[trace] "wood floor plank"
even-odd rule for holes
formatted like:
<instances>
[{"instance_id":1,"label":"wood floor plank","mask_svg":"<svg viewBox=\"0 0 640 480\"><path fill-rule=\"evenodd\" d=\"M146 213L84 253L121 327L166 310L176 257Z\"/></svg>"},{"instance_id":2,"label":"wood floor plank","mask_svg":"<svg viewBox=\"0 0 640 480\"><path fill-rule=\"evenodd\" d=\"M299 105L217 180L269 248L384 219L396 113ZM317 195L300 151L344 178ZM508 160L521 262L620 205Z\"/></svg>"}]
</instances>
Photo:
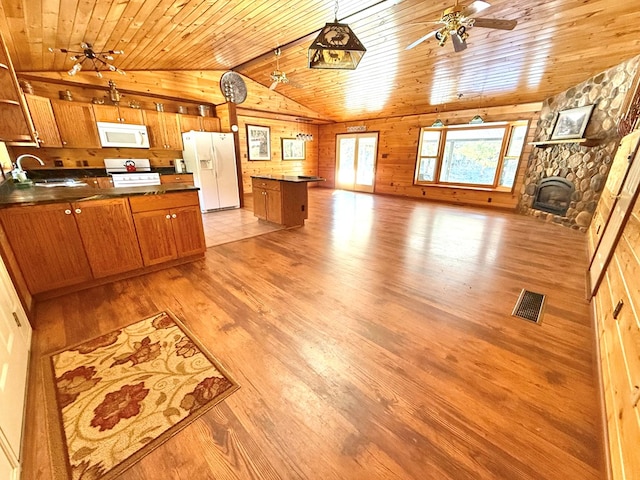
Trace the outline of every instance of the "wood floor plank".
<instances>
[{"instance_id":1,"label":"wood floor plank","mask_svg":"<svg viewBox=\"0 0 640 480\"><path fill-rule=\"evenodd\" d=\"M204 260L40 303L34 333L34 357L109 331L166 308L174 311L240 383L241 389L124 473L120 478L249 479L566 479L594 480L603 478L600 416L593 363L593 331L588 304L584 298L586 235L525 216L404 199L312 188L309 195L309 218L304 226L209 248ZM49 456L40 442L46 432L41 410L41 386L31 373L23 480L50 479ZM522 288L548 295L541 325L510 316Z\"/></svg>"}]
</instances>

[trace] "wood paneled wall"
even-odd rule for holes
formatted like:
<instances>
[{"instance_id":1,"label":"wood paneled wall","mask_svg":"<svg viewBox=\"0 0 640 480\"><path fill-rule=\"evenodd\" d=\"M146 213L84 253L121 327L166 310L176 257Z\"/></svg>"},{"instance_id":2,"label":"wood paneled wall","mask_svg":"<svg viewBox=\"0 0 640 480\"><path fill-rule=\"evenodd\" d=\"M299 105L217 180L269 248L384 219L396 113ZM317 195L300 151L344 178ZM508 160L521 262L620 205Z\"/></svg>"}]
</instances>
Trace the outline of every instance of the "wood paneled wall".
<instances>
[{"instance_id":1,"label":"wood paneled wall","mask_svg":"<svg viewBox=\"0 0 640 480\"><path fill-rule=\"evenodd\" d=\"M614 480L628 480L640 478L640 409L638 404L634 405L640 386L640 283L638 279L640 275L640 202L637 199L631 215L624 228L602 282L592 300L597 332L605 404L611 468ZM619 301L624 302L619 314L614 320L613 313Z\"/></svg>"},{"instance_id":2,"label":"wood paneled wall","mask_svg":"<svg viewBox=\"0 0 640 480\"><path fill-rule=\"evenodd\" d=\"M318 175L318 126L293 120L286 120L274 118L251 116L244 114L239 114L238 119L241 163L244 193L252 192L251 183L251 175ZM246 124L253 125L268 126L270 130L271 161L249 161L247 153L247 133ZM298 132L312 134L315 140L305 143L305 160L299 161L282 160L281 138L294 138Z\"/></svg>"},{"instance_id":3,"label":"wood paneled wall","mask_svg":"<svg viewBox=\"0 0 640 480\"><path fill-rule=\"evenodd\" d=\"M531 141L541 103L526 104L487 108L479 110L465 110L435 114L428 114L325 125L319 125L319 157L318 174L328 180L319 186L335 187L336 139L337 134L347 133L347 126L365 126L368 132L379 131L379 140L375 181L375 193L413 197L463 204L481 205L500 208L514 208L517 202L523 179L523 173L532 147L526 143L522 154L515 185L512 192L500 192L476 189L468 189L438 186L419 186L413 184L416 162L420 128L431 125L438 118L448 125L468 123L474 115L479 114L486 122L520 120L531 120L527 141Z\"/></svg>"}]
</instances>

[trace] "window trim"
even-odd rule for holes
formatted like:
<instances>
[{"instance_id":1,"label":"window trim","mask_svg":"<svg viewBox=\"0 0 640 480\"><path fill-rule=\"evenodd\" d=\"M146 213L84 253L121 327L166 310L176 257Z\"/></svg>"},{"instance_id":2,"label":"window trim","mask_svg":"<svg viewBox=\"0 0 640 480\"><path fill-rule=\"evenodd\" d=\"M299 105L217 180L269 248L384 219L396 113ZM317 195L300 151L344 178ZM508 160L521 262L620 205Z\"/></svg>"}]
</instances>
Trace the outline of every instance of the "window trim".
<instances>
[{"instance_id":1,"label":"window trim","mask_svg":"<svg viewBox=\"0 0 640 480\"><path fill-rule=\"evenodd\" d=\"M516 175L512 187L505 187L499 185L505 158L509 148L516 127L526 126L525 141L529 130L529 120L516 120L512 121L490 122L477 125L462 124L458 125L448 125L440 127L420 127L416 157L413 185L418 186L433 186L447 188L509 192L513 192L517 179L517 173L525 150L526 142L522 147L516 168ZM503 127L505 131L492 184L478 184L439 181L444 161L444 153L446 146L447 132L455 130L481 130L498 127ZM436 156L422 156L422 143L425 131L436 131L440 133L439 142ZM420 167L423 159L430 159L435 158L436 164L434 170L434 180L430 181L419 180Z\"/></svg>"}]
</instances>

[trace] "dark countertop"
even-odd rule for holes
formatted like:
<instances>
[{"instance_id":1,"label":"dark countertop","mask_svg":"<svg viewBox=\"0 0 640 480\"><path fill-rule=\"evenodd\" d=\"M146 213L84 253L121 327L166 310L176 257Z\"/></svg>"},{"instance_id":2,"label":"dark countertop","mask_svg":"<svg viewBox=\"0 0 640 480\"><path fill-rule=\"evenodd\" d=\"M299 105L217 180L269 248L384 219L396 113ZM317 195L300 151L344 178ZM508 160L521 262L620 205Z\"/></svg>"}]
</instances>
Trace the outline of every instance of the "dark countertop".
<instances>
[{"instance_id":1,"label":"dark countertop","mask_svg":"<svg viewBox=\"0 0 640 480\"><path fill-rule=\"evenodd\" d=\"M24 188L18 188L9 180L0 185L0 209L16 205L29 205L49 203L77 202L131 196L152 195L184 191L198 191L197 187L180 184L168 184L149 186L113 188L94 188L89 186L83 187L54 187L50 188L35 186Z\"/></svg>"},{"instance_id":2,"label":"dark countertop","mask_svg":"<svg viewBox=\"0 0 640 480\"><path fill-rule=\"evenodd\" d=\"M56 178L75 178L79 179L93 177L109 177L105 169L95 168L81 168L73 169L67 168L47 169L41 168L43 169L26 169L28 178L32 180L38 180ZM173 167L156 167L151 168L151 172L155 172L161 175L174 175L178 174ZM190 172L181 172L184 174L190 174Z\"/></svg>"},{"instance_id":3,"label":"dark countertop","mask_svg":"<svg viewBox=\"0 0 640 480\"><path fill-rule=\"evenodd\" d=\"M295 176L277 175L255 175L250 178L252 178L281 181L286 182L300 183L317 182L321 182L327 180L323 178L316 176L305 176L299 175Z\"/></svg>"}]
</instances>

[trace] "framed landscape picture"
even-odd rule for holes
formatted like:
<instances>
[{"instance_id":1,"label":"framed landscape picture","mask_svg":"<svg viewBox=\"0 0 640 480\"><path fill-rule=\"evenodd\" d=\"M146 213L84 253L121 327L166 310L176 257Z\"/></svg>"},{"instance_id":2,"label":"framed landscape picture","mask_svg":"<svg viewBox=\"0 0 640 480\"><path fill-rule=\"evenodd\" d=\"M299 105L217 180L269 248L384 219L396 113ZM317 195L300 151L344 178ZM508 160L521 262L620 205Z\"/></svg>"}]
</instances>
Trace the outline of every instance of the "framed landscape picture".
<instances>
[{"instance_id":1,"label":"framed landscape picture","mask_svg":"<svg viewBox=\"0 0 640 480\"><path fill-rule=\"evenodd\" d=\"M282 138L282 160L305 160L305 141L299 140L292 138Z\"/></svg>"},{"instance_id":2,"label":"framed landscape picture","mask_svg":"<svg viewBox=\"0 0 640 480\"><path fill-rule=\"evenodd\" d=\"M253 161L267 161L271 160L270 141L270 128L266 126L246 125L247 135L248 160Z\"/></svg>"},{"instance_id":3,"label":"framed landscape picture","mask_svg":"<svg viewBox=\"0 0 640 480\"><path fill-rule=\"evenodd\" d=\"M551 135L551 140L576 139L582 138L593 109L596 105L587 105L587 106L570 109L559 112Z\"/></svg>"}]
</instances>

